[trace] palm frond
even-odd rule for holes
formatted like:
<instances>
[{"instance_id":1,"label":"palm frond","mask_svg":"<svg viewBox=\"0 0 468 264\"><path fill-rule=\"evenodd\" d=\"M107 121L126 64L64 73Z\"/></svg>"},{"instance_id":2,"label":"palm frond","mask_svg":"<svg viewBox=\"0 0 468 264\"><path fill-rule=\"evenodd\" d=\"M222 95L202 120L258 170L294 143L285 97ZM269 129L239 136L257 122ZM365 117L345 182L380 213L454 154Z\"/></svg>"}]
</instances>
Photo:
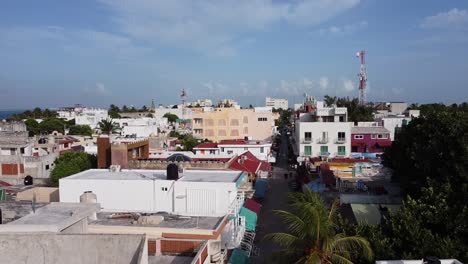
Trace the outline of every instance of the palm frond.
<instances>
[{"instance_id":1,"label":"palm frond","mask_svg":"<svg viewBox=\"0 0 468 264\"><path fill-rule=\"evenodd\" d=\"M354 264L353 262L345 257L341 256L337 254L333 254L331 257L331 263L336 264Z\"/></svg>"},{"instance_id":2,"label":"palm frond","mask_svg":"<svg viewBox=\"0 0 468 264\"><path fill-rule=\"evenodd\" d=\"M365 238L358 236L346 236L343 234L336 235L331 243L331 248L334 253L342 255L347 256L360 250L360 255L369 260L373 259L373 253L369 242Z\"/></svg>"},{"instance_id":3,"label":"palm frond","mask_svg":"<svg viewBox=\"0 0 468 264\"><path fill-rule=\"evenodd\" d=\"M270 240L280 245L281 247L286 248L291 248L292 245L299 244L303 244L302 240L295 236L287 233L271 233L264 236L264 239Z\"/></svg>"},{"instance_id":4,"label":"palm frond","mask_svg":"<svg viewBox=\"0 0 468 264\"><path fill-rule=\"evenodd\" d=\"M274 210L273 213L279 216L282 220L282 221L288 225L288 228L291 233L297 236L301 235L305 232L307 228L307 224L298 216L290 212L281 210Z\"/></svg>"}]
</instances>

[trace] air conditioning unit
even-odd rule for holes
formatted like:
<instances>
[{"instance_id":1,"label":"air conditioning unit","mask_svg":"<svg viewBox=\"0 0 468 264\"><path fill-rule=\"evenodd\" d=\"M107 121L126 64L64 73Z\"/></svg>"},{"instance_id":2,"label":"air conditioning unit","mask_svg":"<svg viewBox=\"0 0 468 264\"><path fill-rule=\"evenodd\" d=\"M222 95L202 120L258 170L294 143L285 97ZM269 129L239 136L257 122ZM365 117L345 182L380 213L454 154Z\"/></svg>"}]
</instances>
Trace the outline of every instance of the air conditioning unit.
<instances>
[{"instance_id":1,"label":"air conditioning unit","mask_svg":"<svg viewBox=\"0 0 468 264\"><path fill-rule=\"evenodd\" d=\"M112 172L120 172L121 170L121 166L119 165L111 165L109 169L111 173Z\"/></svg>"}]
</instances>

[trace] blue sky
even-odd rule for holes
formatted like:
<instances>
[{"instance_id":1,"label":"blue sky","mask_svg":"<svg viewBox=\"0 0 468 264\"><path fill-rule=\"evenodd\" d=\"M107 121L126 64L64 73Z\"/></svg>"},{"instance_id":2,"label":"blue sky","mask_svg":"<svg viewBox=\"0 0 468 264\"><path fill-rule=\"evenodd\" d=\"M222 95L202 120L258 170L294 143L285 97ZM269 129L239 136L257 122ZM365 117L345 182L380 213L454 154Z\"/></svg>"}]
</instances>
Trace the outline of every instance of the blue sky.
<instances>
[{"instance_id":1,"label":"blue sky","mask_svg":"<svg viewBox=\"0 0 468 264\"><path fill-rule=\"evenodd\" d=\"M243 0L86 0L74 1L52 0L30 1L6 0L0 3L0 109L19 109L37 106L56 107L79 103L92 106L107 106L112 103L141 106L151 104L151 99L164 104L178 103L180 90L184 87L188 92L188 100L232 98L243 104L263 105L265 96L284 97L290 99L291 103L301 101L305 92L320 98L325 94L357 97L357 75L360 61L354 55L359 50L366 49L369 86L367 97L371 101L392 100L415 102L460 102L468 100L468 1L436 0Z\"/></svg>"}]
</instances>

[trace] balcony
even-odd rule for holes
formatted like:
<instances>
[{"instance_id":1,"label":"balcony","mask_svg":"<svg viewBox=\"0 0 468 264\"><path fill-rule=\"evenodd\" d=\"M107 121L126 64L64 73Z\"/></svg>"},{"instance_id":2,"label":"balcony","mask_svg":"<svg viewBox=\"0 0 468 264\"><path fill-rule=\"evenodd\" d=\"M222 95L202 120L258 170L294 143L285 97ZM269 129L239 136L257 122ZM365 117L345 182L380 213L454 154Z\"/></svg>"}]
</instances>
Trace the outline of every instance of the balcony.
<instances>
[{"instance_id":1,"label":"balcony","mask_svg":"<svg viewBox=\"0 0 468 264\"><path fill-rule=\"evenodd\" d=\"M328 143L329 140L328 137L321 137L323 138L319 138L317 141L318 144L324 144Z\"/></svg>"},{"instance_id":2,"label":"balcony","mask_svg":"<svg viewBox=\"0 0 468 264\"><path fill-rule=\"evenodd\" d=\"M312 138L303 138L302 140L301 138L301 143L304 144L308 144L312 142Z\"/></svg>"},{"instance_id":3,"label":"balcony","mask_svg":"<svg viewBox=\"0 0 468 264\"><path fill-rule=\"evenodd\" d=\"M335 141L336 144L342 144L346 143L346 138L337 138Z\"/></svg>"},{"instance_id":4,"label":"balcony","mask_svg":"<svg viewBox=\"0 0 468 264\"><path fill-rule=\"evenodd\" d=\"M328 152L321 152L323 151L319 152L318 151L318 156L325 157L331 156L329 155L331 154L327 151Z\"/></svg>"},{"instance_id":5,"label":"balcony","mask_svg":"<svg viewBox=\"0 0 468 264\"><path fill-rule=\"evenodd\" d=\"M335 156L339 157L343 157L346 156L346 152L337 152L336 151Z\"/></svg>"}]
</instances>

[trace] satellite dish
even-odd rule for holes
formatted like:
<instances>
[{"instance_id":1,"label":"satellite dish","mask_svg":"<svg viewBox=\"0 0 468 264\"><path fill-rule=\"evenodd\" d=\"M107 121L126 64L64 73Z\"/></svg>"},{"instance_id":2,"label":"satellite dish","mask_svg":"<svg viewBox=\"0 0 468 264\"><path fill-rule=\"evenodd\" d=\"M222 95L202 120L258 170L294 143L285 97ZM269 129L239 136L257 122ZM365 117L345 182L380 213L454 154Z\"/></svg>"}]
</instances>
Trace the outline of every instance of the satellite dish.
<instances>
[{"instance_id":1,"label":"satellite dish","mask_svg":"<svg viewBox=\"0 0 468 264\"><path fill-rule=\"evenodd\" d=\"M356 57L360 57L360 52L357 52L356 55Z\"/></svg>"}]
</instances>

